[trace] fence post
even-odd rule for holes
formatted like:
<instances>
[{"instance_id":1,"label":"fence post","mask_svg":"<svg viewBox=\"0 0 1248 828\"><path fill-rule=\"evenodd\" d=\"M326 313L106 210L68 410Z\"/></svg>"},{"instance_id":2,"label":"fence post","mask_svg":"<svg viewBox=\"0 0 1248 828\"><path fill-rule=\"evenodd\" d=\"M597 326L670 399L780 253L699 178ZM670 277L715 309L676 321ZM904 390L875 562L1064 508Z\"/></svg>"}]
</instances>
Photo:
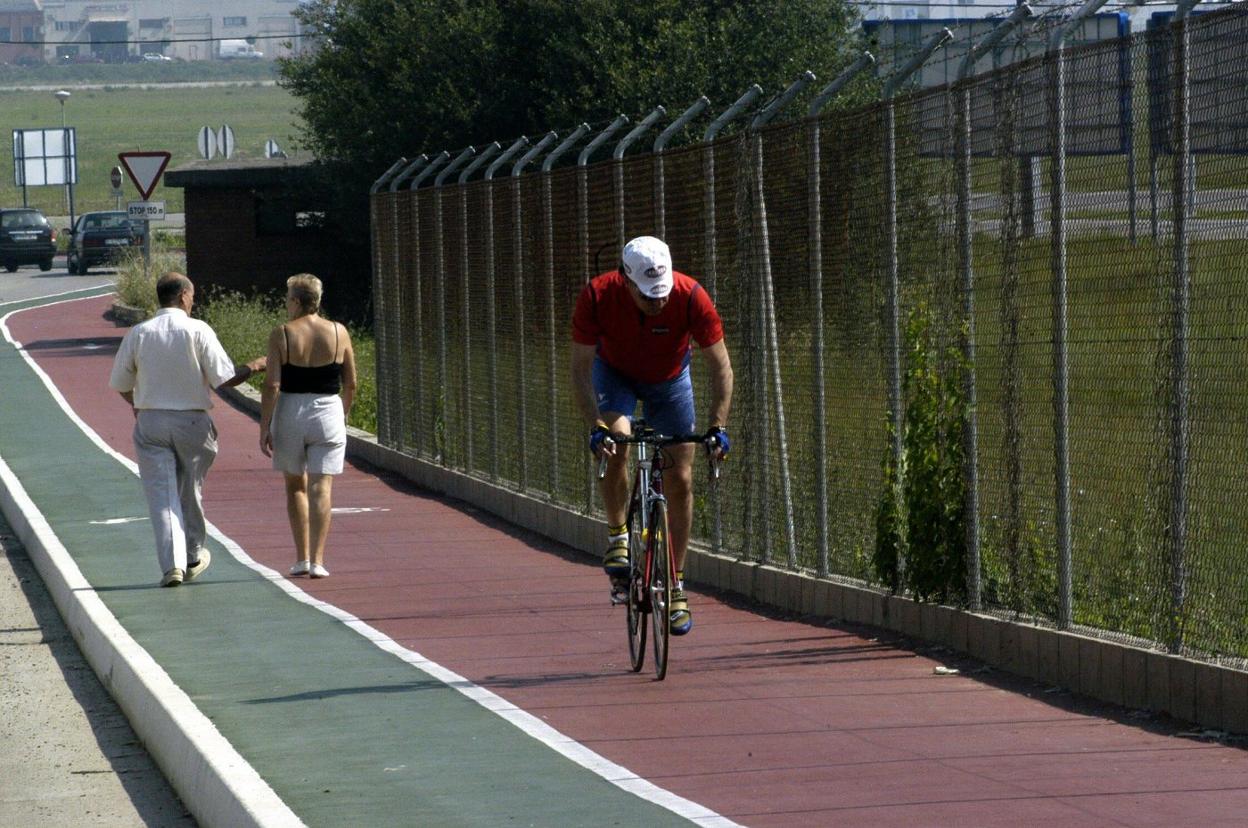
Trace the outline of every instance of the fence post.
<instances>
[{"instance_id":1,"label":"fence post","mask_svg":"<svg viewBox=\"0 0 1248 828\"><path fill-rule=\"evenodd\" d=\"M486 192L487 203L485 212L486 224L487 274L486 284L487 344L489 367L490 433L490 474L493 481L499 480L498 401L498 373L497 354L496 269L494 251L494 193L492 185ZM489 166L483 180L490 181L498 170L517 152L529 145L528 138L521 136Z\"/></svg>"},{"instance_id":2,"label":"fence post","mask_svg":"<svg viewBox=\"0 0 1248 828\"><path fill-rule=\"evenodd\" d=\"M812 366L814 375L813 432L817 468L816 489L818 529L817 572L821 578L829 574L829 539L826 459L828 455L826 429L823 424L826 405L826 384L824 362L824 337L822 243L820 146L820 124L818 116L823 107L856 76L875 62L872 53L865 52L818 93L808 107L809 126L808 135L808 171L807 175L810 285L811 291L810 302L814 310L812 353Z\"/></svg>"},{"instance_id":3,"label":"fence post","mask_svg":"<svg viewBox=\"0 0 1248 828\"><path fill-rule=\"evenodd\" d=\"M1186 596L1187 484L1189 444L1189 406L1190 402L1188 350L1190 295L1188 220L1191 214L1193 195L1189 185L1191 155L1190 136L1190 91L1189 56L1190 46L1189 13L1200 0L1180 0L1176 7L1173 24L1174 46L1174 82L1173 189L1174 265L1172 289L1170 436L1171 467L1170 518L1171 607L1169 651L1179 653L1184 646L1184 614Z\"/></svg>"},{"instance_id":4,"label":"fence post","mask_svg":"<svg viewBox=\"0 0 1248 828\"><path fill-rule=\"evenodd\" d=\"M513 167L511 174L513 182L513 230L515 237L515 282L514 286L517 341L517 369L519 380L517 427L519 462L517 486L519 491L525 491L528 485L527 420L527 396L524 384L527 373L527 360L524 273L524 240L520 177L524 168L558 137L552 130L542 137Z\"/></svg>"},{"instance_id":5,"label":"fence post","mask_svg":"<svg viewBox=\"0 0 1248 828\"><path fill-rule=\"evenodd\" d=\"M434 183L436 253L437 273L435 287L436 317L438 329L438 372L437 376L436 421L441 425L434 434L439 435L437 457L443 465L447 465L447 366L447 338L445 309L446 301L446 273L444 247L444 223L442 211L442 188L447 177L476 152L474 147L468 146L447 165L437 176Z\"/></svg>"},{"instance_id":6,"label":"fence post","mask_svg":"<svg viewBox=\"0 0 1248 828\"><path fill-rule=\"evenodd\" d=\"M718 302L717 284L718 253L717 249L715 200L716 194L714 148L713 142L721 130L732 120L744 112L762 93L762 87L754 83L726 110L722 113L708 126L703 135L704 199L704 240L705 286L712 300ZM710 488L712 516L712 552L722 555L723 545L722 497L719 485Z\"/></svg>"},{"instance_id":7,"label":"fence post","mask_svg":"<svg viewBox=\"0 0 1248 828\"><path fill-rule=\"evenodd\" d=\"M407 157L401 157L370 185L370 226L373 230L372 259L373 286L372 293L372 311L374 330L377 345L374 350L375 368L379 373L385 363L386 307L384 296L387 280L381 259L383 252L380 247L376 230L381 222L380 210L375 197L399 170L408 164ZM377 417L377 436L382 445L387 445L390 438L388 415L385 396L379 393ZM398 242L392 234L392 247Z\"/></svg>"},{"instance_id":8,"label":"fence post","mask_svg":"<svg viewBox=\"0 0 1248 828\"><path fill-rule=\"evenodd\" d=\"M616 213L618 234L617 238L619 250L622 249L626 241L625 236L625 201L622 159L627 148L667 113L663 106L658 106L650 113L616 145L613 151L613 160L615 161L614 176L616 203Z\"/></svg>"},{"instance_id":9,"label":"fence post","mask_svg":"<svg viewBox=\"0 0 1248 828\"><path fill-rule=\"evenodd\" d=\"M901 374L900 283L898 240L895 96L904 82L926 62L936 50L953 38L952 33L946 28L931 35L916 54L884 83L882 93L885 124L886 228L889 270L888 277L888 302L889 398L892 432L892 452L895 475L893 496L896 503L903 504L904 472L904 405ZM895 593L903 587L906 564L905 525L898 527L903 534L898 550L896 583L890 585Z\"/></svg>"},{"instance_id":10,"label":"fence post","mask_svg":"<svg viewBox=\"0 0 1248 828\"><path fill-rule=\"evenodd\" d=\"M1065 222L1066 210L1066 104L1065 39L1084 19L1097 11L1108 0L1088 0L1069 20L1054 31L1048 44L1048 56L1051 75L1049 87L1049 115L1051 158L1050 164L1052 301L1054 396L1055 532L1058 572L1058 625L1060 629L1069 629L1072 618L1072 552L1070 488L1068 357L1067 262Z\"/></svg>"},{"instance_id":11,"label":"fence post","mask_svg":"<svg viewBox=\"0 0 1248 828\"><path fill-rule=\"evenodd\" d=\"M961 110L960 151L957 158L960 169L958 222L958 235L962 283L965 371L964 388L967 417L964 434L964 474L966 489L965 518L968 598L971 609L979 609L982 598L982 585L979 538L978 423L977 401L974 284L972 257L973 228L972 223L971 160L972 154L971 85L966 82L976 62L1024 19L1032 14L1030 7L1024 2L967 53L958 70L956 81L960 85Z\"/></svg>"},{"instance_id":12,"label":"fence post","mask_svg":"<svg viewBox=\"0 0 1248 828\"><path fill-rule=\"evenodd\" d=\"M412 338L414 342L413 350L415 355L413 370L415 383L415 414L412 425L418 430L415 436L416 454L427 453L425 437L428 427L424 396L424 380L423 271L421 261L421 243L419 198L416 192L426 178L450 159L449 152L444 151L432 159L412 180L410 185L413 222L413 254L411 259L413 268L413 294L410 307L413 315Z\"/></svg>"},{"instance_id":13,"label":"fence post","mask_svg":"<svg viewBox=\"0 0 1248 828\"><path fill-rule=\"evenodd\" d=\"M797 548L784 401L774 294L774 286L769 247L768 222L766 209L763 146L761 129L798 95L816 76L807 70L782 93L755 116L750 125L760 238L758 246L761 254L762 276L760 284L763 311L761 323L765 333L761 340L764 356L764 378L769 369L775 395L776 431L779 446L782 494L785 519L787 562L790 569L797 567ZM769 494L766 488L766 475L757 474L762 495L764 562L768 559L771 539L769 521ZM770 409L766 400L766 379L762 385L764 436L770 438ZM759 450L764 450L764 440L758 440ZM760 462L755 471L765 467Z\"/></svg>"},{"instance_id":14,"label":"fence post","mask_svg":"<svg viewBox=\"0 0 1248 828\"><path fill-rule=\"evenodd\" d=\"M582 123L546 157L542 165L543 187L543 208L545 225L546 253L546 277L545 284L546 322L548 344L547 355L547 398L549 434L552 438L551 444L549 474L549 491L552 500L556 500L559 486L559 456L562 440L553 438L558 434L557 356L555 307L554 246L551 169L558 158L578 142L590 129L588 124Z\"/></svg>"},{"instance_id":15,"label":"fence post","mask_svg":"<svg viewBox=\"0 0 1248 828\"><path fill-rule=\"evenodd\" d=\"M401 248L398 243L399 233L398 219L399 199L396 194L392 200L392 221L396 243L394 247L395 281L394 301L389 309L389 319L387 324L389 357L387 362L397 375L397 381L385 390L391 401L391 434L394 446L406 451L408 410L405 390L408 379L402 368L402 341L405 334L402 322L407 288L402 272ZM412 175L428 163L428 156L421 154L391 180L390 191L397 194L401 185Z\"/></svg>"},{"instance_id":16,"label":"fence post","mask_svg":"<svg viewBox=\"0 0 1248 828\"><path fill-rule=\"evenodd\" d=\"M591 140L582 150L578 156L577 165L577 180L578 184L577 199L579 243L581 255L581 266L583 278L586 283L596 274L591 273L590 261L588 215L588 172L586 168L589 159L596 150L603 145L621 128L629 123L628 117L620 113L605 129ZM585 514L593 512L593 500L596 477L592 454L583 451L584 502Z\"/></svg>"},{"instance_id":17,"label":"fence post","mask_svg":"<svg viewBox=\"0 0 1248 828\"><path fill-rule=\"evenodd\" d=\"M709 106L709 99L705 96L701 96L657 137L653 146L655 157L656 224L658 237L666 241L665 199L664 150L670 139Z\"/></svg>"},{"instance_id":18,"label":"fence post","mask_svg":"<svg viewBox=\"0 0 1248 828\"><path fill-rule=\"evenodd\" d=\"M472 378L471 358L472 350L471 346L473 329L471 323L470 282L469 227L468 195L465 185L469 178L502 149L497 142L492 142L468 165L458 178L460 193L461 254L464 276L461 280L462 378L461 392L463 415L461 420L465 459L465 470L471 473L475 467L471 398Z\"/></svg>"}]
</instances>

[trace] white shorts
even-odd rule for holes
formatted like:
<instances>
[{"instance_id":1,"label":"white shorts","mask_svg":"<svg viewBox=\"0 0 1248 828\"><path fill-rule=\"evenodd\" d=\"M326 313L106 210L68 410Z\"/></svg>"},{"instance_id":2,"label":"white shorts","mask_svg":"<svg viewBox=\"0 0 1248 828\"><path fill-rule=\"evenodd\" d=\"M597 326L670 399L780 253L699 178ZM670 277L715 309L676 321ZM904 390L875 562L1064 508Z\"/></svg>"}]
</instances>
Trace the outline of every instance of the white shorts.
<instances>
[{"instance_id":1,"label":"white shorts","mask_svg":"<svg viewBox=\"0 0 1248 828\"><path fill-rule=\"evenodd\" d=\"M335 395L280 393L271 426L273 445L273 468L291 474L339 474L343 471L346 443L346 427L341 397Z\"/></svg>"}]
</instances>

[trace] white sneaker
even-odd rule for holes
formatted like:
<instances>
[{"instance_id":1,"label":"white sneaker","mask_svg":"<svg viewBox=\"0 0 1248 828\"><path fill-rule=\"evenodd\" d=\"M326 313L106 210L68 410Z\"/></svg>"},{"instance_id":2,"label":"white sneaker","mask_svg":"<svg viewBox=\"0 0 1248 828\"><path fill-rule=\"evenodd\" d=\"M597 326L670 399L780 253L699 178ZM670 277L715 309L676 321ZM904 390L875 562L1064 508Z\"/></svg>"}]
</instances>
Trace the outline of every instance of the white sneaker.
<instances>
[{"instance_id":1,"label":"white sneaker","mask_svg":"<svg viewBox=\"0 0 1248 828\"><path fill-rule=\"evenodd\" d=\"M202 548L199 552L198 560L194 564L190 564L186 571L184 580L188 582L195 579L207 569L211 561L211 555L208 549Z\"/></svg>"},{"instance_id":2,"label":"white sneaker","mask_svg":"<svg viewBox=\"0 0 1248 828\"><path fill-rule=\"evenodd\" d=\"M164 574L160 583L160 587L175 587L181 585L183 581L183 570L177 568L173 568Z\"/></svg>"},{"instance_id":3,"label":"white sneaker","mask_svg":"<svg viewBox=\"0 0 1248 828\"><path fill-rule=\"evenodd\" d=\"M311 578L324 578L330 575L329 571L322 565L318 564L313 564L309 571Z\"/></svg>"},{"instance_id":4,"label":"white sneaker","mask_svg":"<svg viewBox=\"0 0 1248 828\"><path fill-rule=\"evenodd\" d=\"M310 570L310 562L306 560L300 560L290 567L289 572L290 576L298 576L308 574Z\"/></svg>"}]
</instances>

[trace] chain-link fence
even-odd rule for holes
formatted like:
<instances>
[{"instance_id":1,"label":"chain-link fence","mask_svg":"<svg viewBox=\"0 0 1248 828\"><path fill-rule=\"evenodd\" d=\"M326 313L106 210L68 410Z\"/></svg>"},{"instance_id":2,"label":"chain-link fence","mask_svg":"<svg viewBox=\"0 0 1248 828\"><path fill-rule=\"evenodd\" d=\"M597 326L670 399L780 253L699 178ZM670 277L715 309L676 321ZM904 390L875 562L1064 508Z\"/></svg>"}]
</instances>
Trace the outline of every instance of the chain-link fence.
<instances>
[{"instance_id":1,"label":"chain-link fence","mask_svg":"<svg viewBox=\"0 0 1248 828\"><path fill-rule=\"evenodd\" d=\"M670 244L677 268L699 279L719 306L736 375L732 428L736 451L715 493L698 485L696 538L724 553L1070 628L1086 629L1202 657L1248 657L1248 473L1243 462L1248 388L1248 14L1233 8L1113 41L1067 49L1056 36L1043 56L938 88L892 96L874 106L750 128L702 144L590 163L587 156L541 171L550 144L522 159L519 144L437 187L421 172L448 160L419 161L372 196L380 438L388 445L583 512L597 508L585 436L569 387L569 319L578 293L589 277L613 267L624 239L658 233ZM704 411L707 390L695 360L695 387Z\"/></svg>"}]
</instances>

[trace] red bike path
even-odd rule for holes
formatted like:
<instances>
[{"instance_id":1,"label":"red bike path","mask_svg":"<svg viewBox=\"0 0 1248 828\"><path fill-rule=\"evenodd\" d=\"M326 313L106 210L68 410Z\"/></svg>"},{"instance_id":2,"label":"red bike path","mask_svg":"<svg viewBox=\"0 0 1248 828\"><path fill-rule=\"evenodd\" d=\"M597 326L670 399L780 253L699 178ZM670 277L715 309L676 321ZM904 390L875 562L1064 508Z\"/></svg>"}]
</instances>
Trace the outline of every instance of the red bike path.
<instances>
[{"instance_id":1,"label":"red bike path","mask_svg":"<svg viewBox=\"0 0 1248 828\"><path fill-rule=\"evenodd\" d=\"M1181 735L1179 726L1080 700L875 631L822 620L778 616L692 586L695 631L673 643L667 680L629 671L623 610L609 606L605 579L591 557L503 523L471 506L431 495L389 474L353 462L334 485L335 513L323 580L291 579L299 589L364 622L393 641L505 700L574 742L666 791L712 811L695 822L752 825L1243 825L1248 807L1248 752L1227 743ZM128 519L125 584L110 583L98 549L75 554L95 588L115 602L135 592L134 604L119 603L121 617L181 685L300 819L309 824L349 824L363 798L421 800L392 802L393 812L463 824L492 824L500 815L530 824L617 824L679 817L617 786L551 781L558 773L585 774L582 766L546 760L547 745L523 745L460 710L445 716L426 676L388 653L379 667L354 650L374 646L328 617L268 630L265 622L296 602L220 552L203 580L179 590L146 590L159 576L142 510L137 478L108 485L125 499L115 518ZM106 385L113 354L125 331L104 318L111 298L96 297L12 313L6 326L79 417L115 451L132 459L130 409ZM281 480L258 450L255 418L220 402L214 410L222 450L205 484L207 518L257 562L284 573L292 558ZM296 702L308 715L256 715L254 686L167 650L149 626L193 637L195 605L210 602L225 631L214 645L240 664L255 657L277 672L294 664L307 692L284 692L264 701ZM399 788L366 761L380 742L363 723L374 717L422 717L448 730L438 738L396 738L384 761L425 767L425 788ZM10 463L20 479L54 460L65 475L96 461L40 414L22 437L44 462ZM299 762L325 752L339 758L345 802L328 790L301 796ZM316 718L307 740L297 750L268 751L245 736L255 728L299 729ZM316 716L316 704L332 697L340 722ZM175 610L144 615L142 608L176 598ZM372 669L386 674L384 686L356 681ZM0 455L22 454L11 433ZM963 668L956 676L936 673L946 664ZM4 377L24 367L6 359ZM367 708L376 699L401 708ZM496 714L469 704L486 720Z\"/></svg>"}]
</instances>

